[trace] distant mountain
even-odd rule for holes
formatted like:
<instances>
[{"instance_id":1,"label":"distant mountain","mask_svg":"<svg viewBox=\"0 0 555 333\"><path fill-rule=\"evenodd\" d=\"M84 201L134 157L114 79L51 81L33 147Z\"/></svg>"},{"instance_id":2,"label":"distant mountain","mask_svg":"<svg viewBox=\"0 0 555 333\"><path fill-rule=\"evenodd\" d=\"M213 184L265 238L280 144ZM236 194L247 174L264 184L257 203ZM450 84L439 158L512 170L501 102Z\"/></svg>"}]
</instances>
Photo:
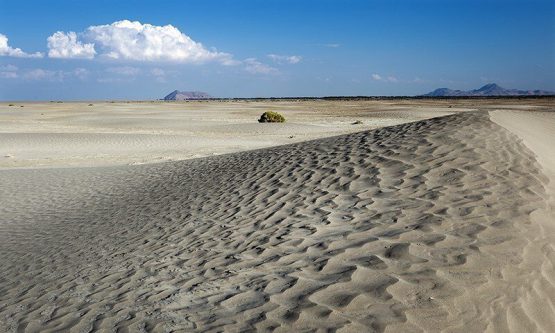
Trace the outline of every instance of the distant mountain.
<instances>
[{"instance_id":1,"label":"distant mountain","mask_svg":"<svg viewBox=\"0 0 555 333\"><path fill-rule=\"evenodd\" d=\"M194 100L204 99L208 99L213 98L212 96L204 92L194 91L181 91L175 90L163 98L163 100L170 101Z\"/></svg>"},{"instance_id":2,"label":"distant mountain","mask_svg":"<svg viewBox=\"0 0 555 333\"><path fill-rule=\"evenodd\" d=\"M480 88L468 91L456 90L445 88L440 88L421 96L434 97L443 97L466 96L532 96L551 95L555 95L555 92L546 91L542 90L527 90L507 89L503 88L498 85L494 83L489 83Z\"/></svg>"}]
</instances>

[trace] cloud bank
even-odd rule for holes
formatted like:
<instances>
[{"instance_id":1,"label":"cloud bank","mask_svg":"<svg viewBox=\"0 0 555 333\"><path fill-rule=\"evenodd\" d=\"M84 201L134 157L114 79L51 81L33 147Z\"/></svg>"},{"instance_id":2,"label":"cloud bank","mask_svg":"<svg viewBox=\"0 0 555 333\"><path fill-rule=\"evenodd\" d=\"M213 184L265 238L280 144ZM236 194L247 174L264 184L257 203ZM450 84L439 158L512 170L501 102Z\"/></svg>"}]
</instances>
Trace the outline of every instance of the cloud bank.
<instances>
[{"instance_id":1,"label":"cloud bank","mask_svg":"<svg viewBox=\"0 0 555 333\"><path fill-rule=\"evenodd\" d=\"M13 65L6 65L4 66L0 66L0 78L9 78L7 79L16 78L18 77L17 71L18 69L19 68Z\"/></svg>"},{"instance_id":2,"label":"cloud bank","mask_svg":"<svg viewBox=\"0 0 555 333\"><path fill-rule=\"evenodd\" d=\"M283 55L269 54L266 56L275 62L280 64L285 63L291 64L295 64L299 63L302 59L302 57L297 55L289 56Z\"/></svg>"},{"instance_id":3,"label":"cloud bank","mask_svg":"<svg viewBox=\"0 0 555 333\"><path fill-rule=\"evenodd\" d=\"M55 58L94 58L96 54L106 58L128 60L154 62L161 62L165 61L183 63L191 63L195 64L209 62L218 62L224 65L233 65L238 63L227 53L208 50L201 43L196 42L172 25L158 26L147 24L143 24L137 21L122 20L106 25L89 26L83 33L79 34L82 40L78 40L76 32L57 32L48 38L49 56Z\"/></svg>"},{"instance_id":4,"label":"cloud bank","mask_svg":"<svg viewBox=\"0 0 555 333\"><path fill-rule=\"evenodd\" d=\"M30 54L23 51L19 48L14 48L10 46L9 47L7 35L1 34L0 35L0 56L4 56L24 58L42 58L43 54L39 52L34 53Z\"/></svg>"},{"instance_id":5,"label":"cloud bank","mask_svg":"<svg viewBox=\"0 0 555 333\"><path fill-rule=\"evenodd\" d=\"M0 66L0 79L15 79L20 78L29 81L40 81L61 82L67 79L73 79L86 80L90 73L90 71L84 68L77 68L68 71L37 68L26 69L20 70L17 66L11 65L6 65L4 66Z\"/></svg>"},{"instance_id":6,"label":"cloud bank","mask_svg":"<svg viewBox=\"0 0 555 333\"><path fill-rule=\"evenodd\" d=\"M113 73L125 76L135 76L139 74L140 74L141 70L139 68L128 66L124 66L120 67L110 67L105 70L108 72Z\"/></svg>"}]
</instances>

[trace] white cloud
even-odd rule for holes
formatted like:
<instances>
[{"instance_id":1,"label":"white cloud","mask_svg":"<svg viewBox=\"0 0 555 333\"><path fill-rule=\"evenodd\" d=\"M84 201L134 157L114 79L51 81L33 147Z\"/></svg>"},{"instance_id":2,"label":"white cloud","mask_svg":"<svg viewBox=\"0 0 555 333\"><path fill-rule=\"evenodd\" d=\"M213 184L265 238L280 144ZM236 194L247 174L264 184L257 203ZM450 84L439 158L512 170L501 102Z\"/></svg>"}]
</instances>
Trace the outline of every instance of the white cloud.
<instances>
[{"instance_id":1,"label":"white cloud","mask_svg":"<svg viewBox=\"0 0 555 333\"><path fill-rule=\"evenodd\" d=\"M30 80L39 80L58 81L62 81L64 77L64 73L61 71L56 71L41 69L34 69L24 73L23 78Z\"/></svg>"},{"instance_id":2,"label":"white cloud","mask_svg":"<svg viewBox=\"0 0 555 333\"><path fill-rule=\"evenodd\" d=\"M203 63L213 61L226 65L235 65L240 64L230 54L206 49L201 43L196 42L172 25L159 26L148 24L143 24L137 21L123 20L104 25L90 26L79 37L83 40L78 40L78 35L74 32L67 33L59 31L48 38L49 56L55 58L82 58L93 59L97 53L107 58L140 61L167 61L185 63Z\"/></svg>"},{"instance_id":3,"label":"white cloud","mask_svg":"<svg viewBox=\"0 0 555 333\"><path fill-rule=\"evenodd\" d=\"M56 70L51 70L45 69L37 68L23 71L21 77L26 80L41 81L61 82L65 80L65 79L76 78L80 80L84 80L88 78L90 74L90 71L84 68L76 68L73 70L68 71Z\"/></svg>"},{"instance_id":4,"label":"white cloud","mask_svg":"<svg viewBox=\"0 0 555 333\"><path fill-rule=\"evenodd\" d=\"M139 68L127 66L123 66L121 67L110 67L106 69L106 71L117 74L125 76L135 76L139 74L141 72Z\"/></svg>"},{"instance_id":5,"label":"white cloud","mask_svg":"<svg viewBox=\"0 0 555 333\"><path fill-rule=\"evenodd\" d=\"M385 77L385 78L378 74L375 73L371 75L371 78L376 81L391 82L398 82L398 80L397 78L393 76L389 76Z\"/></svg>"},{"instance_id":6,"label":"white cloud","mask_svg":"<svg viewBox=\"0 0 555 333\"><path fill-rule=\"evenodd\" d=\"M6 78L8 79L17 78L18 76L17 72L1 71L0 72L0 78Z\"/></svg>"},{"instance_id":7,"label":"white cloud","mask_svg":"<svg viewBox=\"0 0 555 333\"><path fill-rule=\"evenodd\" d=\"M245 65L245 70L250 73L253 74L277 74L280 72L275 68L270 66L262 63L260 62L255 58L248 58L243 61Z\"/></svg>"},{"instance_id":8,"label":"white cloud","mask_svg":"<svg viewBox=\"0 0 555 333\"><path fill-rule=\"evenodd\" d=\"M291 56L281 55L272 54L268 54L267 57L271 59L275 62L280 64L283 63L295 64L299 63L302 59L302 57L300 56L295 55Z\"/></svg>"},{"instance_id":9,"label":"white cloud","mask_svg":"<svg viewBox=\"0 0 555 333\"><path fill-rule=\"evenodd\" d=\"M90 71L84 68L77 68L70 74L74 74L73 75L81 80L84 80L89 76L90 72Z\"/></svg>"},{"instance_id":10,"label":"white cloud","mask_svg":"<svg viewBox=\"0 0 555 333\"><path fill-rule=\"evenodd\" d=\"M201 43L195 41L172 25L158 26L135 21L123 20L104 25L89 26L83 33L58 31L48 38L49 57L56 58L77 58L92 59L99 56L107 59L141 61L146 62L169 62L199 64L209 62L216 62L226 66L233 65L244 65L246 70L251 73L264 74L273 74L278 73L277 69L263 63L254 58L249 58L242 61L235 60L231 54L204 47ZM283 55L269 54L268 57L277 63L298 64L303 58L297 55ZM125 75L132 75L137 73L113 69L114 73ZM151 70L151 75L160 77L165 75L154 74Z\"/></svg>"},{"instance_id":11,"label":"white cloud","mask_svg":"<svg viewBox=\"0 0 555 333\"><path fill-rule=\"evenodd\" d=\"M106 25L90 26L83 34L84 38L94 43L95 47L101 51L101 55L109 58L140 61L166 61L186 63L203 63L213 61L226 65L234 65L238 64L230 54L206 49L201 43L196 42L172 25L159 26L148 24L143 24L137 21L122 20Z\"/></svg>"},{"instance_id":12,"label":"white cloud","mask_svg":"<svg viewBox=\"0 0 555 333\"><path fill-rule=\"evenodd\" d=\"M18 69L18 67L14 65L8 64L9 65L0 66L0 70L5 71L17 71Z\"/></svg>"},{"instance_id":13,"label":"white cloud","mask_svg":"<svg viewBox=\"0 0 555 333\"><path fill-rule=\"evenodd\" d=\"M84 68L77 68L68 71L43 69L39 68L31 69L26 69L20 70L17 66L11 65L0 66L0 78L6 78L10 79L21 78L25 80L48 81L62 81L67 78L76 78L80 80L84 80L88 78L90 74L90 71Z\"/></svg>"},{"instance_id":14,"label":"white cloud","mask_svg":"<svg viewBox=\"0 0 555 333\"><path fill-rule=\"evenodd\" d=\"M39 52L33 53L31 54L24 52L19 48L14 48L8 45L8 39L6 35L0 34L0 56L6 56L24 58L39 58L43 57L43 54Z\"/></svg>"},{"instance_id":15,"label":"white cloud","mask_svg":"<svg viewBox=\"0 0 555 333\"><path fill-rule=\"evenodd\" d=\"M326 44L323 44L322 46L330 48L339 48L340 46L340 44L336 43L330 43Z\"/></svg>"},{"instance_id":16,"label":"white cloud","mask_svg":"<svg viewBox=\"0 0 555 333\"><path fill-rule=\"evenodd\" d=\"M158 77L162 77L166 75L166 71L162 70L164 69L156 68L154 68L150 70L151 75Z\"/></svg>"},{"instance_id":17,"label":"white cloud","mask_svg":"<svg viewBox=\"0 0 555 333\"><path fill-rule=\"evenodd\" d=\"M166 82L166 77L167 73L165 70L158 68L154 68L150 70L150 74L156 78L154 79L158 82Z\"/></svg>"},{"instance_id":18,"label":"white cloud","mask_svg":"<svg viewBox=\"0 0 555 333\"><path fill-rule=\"evenodd\" d=\"M18 77L18 72L17 74L18 69L19 68L13 65L6 65L4 66L0 66L0 78L7 78L9 79Z\"/></svg>"},{"instance_id":19,"label":"white cloud","mask_svg":"<svg viewBox=\"0 0 555 333\"><path fill-rule=\"evenodd\" d=\"M47 38L47 45L49 49L48 56L52 58L74 58L93 59L96 53L93 42L85 44L77 40L77 34L71 31L67 33L61 31L60 30Z\"/></svg>"}]
</instances>

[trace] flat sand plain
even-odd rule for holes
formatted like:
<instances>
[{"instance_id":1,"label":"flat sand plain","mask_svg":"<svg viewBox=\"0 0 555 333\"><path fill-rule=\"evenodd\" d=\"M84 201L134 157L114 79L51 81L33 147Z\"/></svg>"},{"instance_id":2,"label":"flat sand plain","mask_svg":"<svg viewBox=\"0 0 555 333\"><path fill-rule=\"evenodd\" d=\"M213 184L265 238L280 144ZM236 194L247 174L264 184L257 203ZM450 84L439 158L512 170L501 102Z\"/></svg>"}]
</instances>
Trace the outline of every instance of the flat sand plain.
<instances>
[{"instance_id":1,"label":"flat sand plain","mask_svg":"<svg viewBox=\"0 0 555 333\"><path fill-rule=\"evenodd\" d=\"M5 156L0 173L0 331L13 332L206 332L272 331L277 332L333 331L344 332L549 332L555 327L555 160L554 156L555 118L552 100L375 101L239 103L105 104L25 104L24 108L0 106L1 152ZM256 124L256 117L266 109L281 110L289 120L287 124ZM225 153L235 153L192 159L185 158Z\"/></svg>"},{"instance_id":2,"label":"flat sand plain","mask_svg":"<svg viewBox=\"0 0 555 333\"><path fill-rule=\"evenodd\" d=\"M80 103L0 103L0 167L105 166L112 165L139 164L196 158L297 142L398 124L452 113L458 110L467 110L472 108L450 108L446 105L424 105L415 110L413 106L400 103L303 101L299 102L181 102L110 103L102 102ZM272 110L283 113L288 121L284 124L259 124L257 120L262 112ZM352 125L357 120L363 124Z\"/></svg>"}]
</instances>

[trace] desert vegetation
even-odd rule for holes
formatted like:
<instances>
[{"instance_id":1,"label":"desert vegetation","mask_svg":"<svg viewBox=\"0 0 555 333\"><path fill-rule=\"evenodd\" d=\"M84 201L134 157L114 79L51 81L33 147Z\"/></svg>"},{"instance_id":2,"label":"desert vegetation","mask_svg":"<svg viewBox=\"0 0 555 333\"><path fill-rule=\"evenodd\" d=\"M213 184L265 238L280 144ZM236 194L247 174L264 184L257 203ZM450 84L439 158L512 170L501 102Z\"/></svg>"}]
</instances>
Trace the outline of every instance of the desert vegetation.
<instances>
[{"instance_id":1,"label":"desert vegetation","mask_svg":"<svg viewBox=\"0 0 555 333\"><path fill-rule=\"evenodd\" d=\"M258 121L260 123L269 123L267 122L276 123L281 123L285 122L285 118L280 114L276 112L272 111L268 111L263 113Z\"/></svg>"}]
</instances>

